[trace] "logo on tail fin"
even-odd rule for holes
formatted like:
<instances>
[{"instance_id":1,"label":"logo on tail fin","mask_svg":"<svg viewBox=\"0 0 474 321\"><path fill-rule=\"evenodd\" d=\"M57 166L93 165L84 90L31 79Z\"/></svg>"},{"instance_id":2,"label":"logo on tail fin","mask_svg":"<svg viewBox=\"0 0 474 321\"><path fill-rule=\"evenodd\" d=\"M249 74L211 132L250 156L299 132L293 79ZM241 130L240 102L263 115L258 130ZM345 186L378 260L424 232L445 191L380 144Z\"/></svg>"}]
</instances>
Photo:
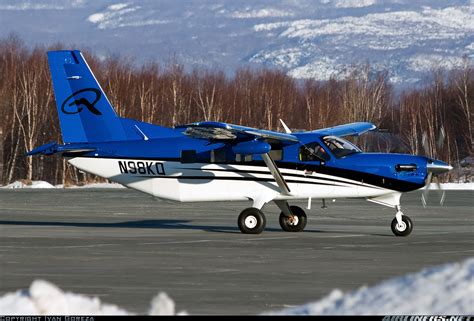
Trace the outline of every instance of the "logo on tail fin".
<instances>
[{"instance_id":1,"label":"logo on tail fin","mask_svg":"<svg viewBox=\"0 0 474 321\"><path fill-rule=\"evenodd\" d=\"M101 97L101 93L98 89L92 88L86 88L75 92L63 101L61 108L61 111L65 114L76 114L82 111L85 107L92 113L96 115L103 115L95 106ZM76 105L76 108L72 107Z\"/></svg>"}]
</instances>

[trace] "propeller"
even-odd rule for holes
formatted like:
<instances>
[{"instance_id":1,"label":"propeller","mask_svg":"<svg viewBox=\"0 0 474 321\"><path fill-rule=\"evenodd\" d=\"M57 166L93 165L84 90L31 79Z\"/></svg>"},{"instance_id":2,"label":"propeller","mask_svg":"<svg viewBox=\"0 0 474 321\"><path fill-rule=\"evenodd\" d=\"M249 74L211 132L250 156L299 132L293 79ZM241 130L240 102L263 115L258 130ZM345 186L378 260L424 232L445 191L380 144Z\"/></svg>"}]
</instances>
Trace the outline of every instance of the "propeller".
<instances>
[{"instance_id":1,"label":"propeller","mask_svg":"<svg viewBox=\"0 0 474 321\"><path fill-rule=\"evenodd\" d=\"M452 169L452 167L444 163L437 161L430 160L427 164L427 168L428 174L426 178L426 185L422 193L421 197L421 201L424 208L426 208L427 204L428 197L430 189L430 185L435 177L436 179L436 188L441 194L439 205L443 206L446 196L446 192L442 187L438 175L446 172ZM443 147L446 136L446 134L443 126L441 126L436 144L438 152ZM422 146L424 150L426 156L430 155L430 152L428 140L426 132L424 132L422 136Z\"/></svg>"},{"instance_id":2,"label":"propeller","mask_svg":"<svg viewBox=\"0 0 474 321\"><path fill-rule=\"evenodd\" d=\"M286 133L291 134L292 132L291 130L285 123L282 119L279 119Z\"/></svg>"}]
</instances>

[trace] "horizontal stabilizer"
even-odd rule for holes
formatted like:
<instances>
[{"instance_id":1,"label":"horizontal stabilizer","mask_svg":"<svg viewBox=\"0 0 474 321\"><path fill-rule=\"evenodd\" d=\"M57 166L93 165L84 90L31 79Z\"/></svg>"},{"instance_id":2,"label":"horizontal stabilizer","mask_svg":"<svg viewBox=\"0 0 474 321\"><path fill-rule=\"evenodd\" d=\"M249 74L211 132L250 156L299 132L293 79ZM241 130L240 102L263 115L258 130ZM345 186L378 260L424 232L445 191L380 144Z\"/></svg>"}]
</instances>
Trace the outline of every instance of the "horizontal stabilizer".
<instances>
[{"instance_id":1,"label":"horizontal stabilizer","mask_svg":"<svg viewBox=\"0 0 474 321\"><path fill-rule=\"evenodd\" d=\"M63 152L72 153L78 153L95 151L95 148L89 148L82 144L74 144L60 145L55 142L51 142L41 146L34 149L26 154L26 156L39 155L37 154L47 155L51 155L57 153L65 153Z\"/></svg>"}]
</instances>

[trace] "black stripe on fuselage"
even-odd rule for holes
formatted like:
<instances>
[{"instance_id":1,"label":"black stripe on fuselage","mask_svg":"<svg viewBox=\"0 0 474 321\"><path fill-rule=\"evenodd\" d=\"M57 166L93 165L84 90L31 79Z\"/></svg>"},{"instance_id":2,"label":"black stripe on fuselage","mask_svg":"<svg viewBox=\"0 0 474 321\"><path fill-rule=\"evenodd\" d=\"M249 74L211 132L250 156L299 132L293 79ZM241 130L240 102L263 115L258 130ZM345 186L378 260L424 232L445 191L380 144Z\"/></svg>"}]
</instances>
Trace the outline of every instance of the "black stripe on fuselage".
<instances>
[{"instance_id":1,"label":"black stripe on fuselage","mask_svg":"<svg viewBox=\"0 0 474 321\"><path fill-rule=\"evenodd\" d=\"M305 174L288 173L282 172L282 174L286 181L288 182L287 176L303 178L313 180L321 180L330 182L335 183L340 183L352 185L357 186L367 186L362 183L344 181L336 179L324 177L303 175ZM213 169L191 168L183 168L181 169L191 170L211 172L215 171L222 172L239 173L258 174L273 175L268 171L246 170L241 170L232 168L226 169ZM381 187L375 186L377 189ZM306 182L304 181L297 181L300 182ZM341 184L337 186L342 186ZM336 184L331 184L334 185Z\"/></svg>"}]
</instances>

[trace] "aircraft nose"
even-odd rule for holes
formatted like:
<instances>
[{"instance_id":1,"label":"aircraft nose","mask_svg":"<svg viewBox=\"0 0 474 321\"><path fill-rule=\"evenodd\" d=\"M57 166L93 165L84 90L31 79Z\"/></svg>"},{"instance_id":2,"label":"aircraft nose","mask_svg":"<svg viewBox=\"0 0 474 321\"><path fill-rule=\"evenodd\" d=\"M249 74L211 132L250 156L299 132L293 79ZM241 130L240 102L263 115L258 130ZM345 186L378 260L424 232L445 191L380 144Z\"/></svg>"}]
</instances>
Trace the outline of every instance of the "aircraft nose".
<instances>
[{"instance_id":1,"label":"aircraft nose","mask_svg":"<svg viewBox=\"0 0 474 321\"><path fill-rule=\"evenodd\" d=\"M427 171L434 174L441 174L449 171L453 169L454 168L450 165L442 161L438 160L434 160L428 159L427 164Z\"/></svg>"}]
</instances>

